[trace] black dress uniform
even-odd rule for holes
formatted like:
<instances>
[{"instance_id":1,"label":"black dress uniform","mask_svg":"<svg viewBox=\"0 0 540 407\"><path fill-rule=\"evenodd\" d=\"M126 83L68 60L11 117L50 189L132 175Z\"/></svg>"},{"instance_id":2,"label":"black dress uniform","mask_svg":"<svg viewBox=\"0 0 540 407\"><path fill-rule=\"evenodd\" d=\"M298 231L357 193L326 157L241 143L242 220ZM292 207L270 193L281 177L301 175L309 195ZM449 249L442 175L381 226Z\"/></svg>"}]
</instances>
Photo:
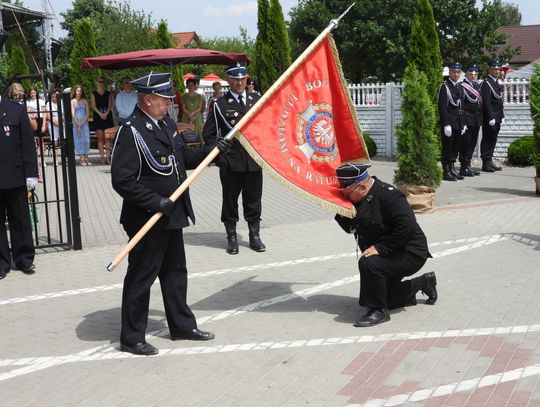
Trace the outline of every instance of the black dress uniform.
<instances>
[{"instance_id":1,"label":"black dress uniform","mask_svg":"<svg viewBox=\"0 0 540 407\"><path fill-rule=\"evenodd\" d=\"M503 92L496 78L490 75L482 82L481 93L483 100L483 116L482 139L480 147L480 151L483 162L483 171L492 172L501 168L493 164L492 160L501 124L504 117L504 109ZM500 69L500 65L499 61L493 61L489 63L489 68Z\"/></svg>"},{"instance_id":2,"label":"black dress uniform","mask_svg":"<svg viewBox=\"0 0 540 407\"><path fill-rule=\"evenodd\" d=\"M24 106L6 99L2 98L0 102L0 238L0 278L4 278L11 268L11 257L19 270L28 271L33 267L35 252L32 236L27 193L27 178L38 178L37 156L35 143L27 112ZM8 242L6 227L6 213L9 224L11 247L11 253Z\"/></svg>"},{"instance_id":3,"label":"black dress uniform","mask_svg":"<svg viewBox=\"0 0 540 407\"><path fill-rule=\"evenodd\" d=\"M188 149L177 131L175 122L167 115L157 123L137 105L128 122L119 130L113 151L111 171L113 188L124 198L120 220L130 240L153 214L161 210L161 203L172 194L187 177L186 170L195 168L207 155L208 149ZM129 254L129 262L123 290L121 343L130 347L136 344L145 344L145 332L147 325L150 290L155 280L159 276L166 316L171 338L201 339L213 339L213 334L209 337L188 337L194 329L199 336L195 317L186 302L187 288L187 273L182 228L189 226L189 218L194 224L195 218L187 189L174 204L170 214L161 218ZM129 352L140 353L129 347Z\"/></svg>"},{"instance_id":4,"label":"black dress uniform","mask_svg":"<svg viewBox=\"0 0 540 407\"><path fill-rule=\"evenodd\" d=\"M401 280L405 277L413 275L420 270L430 255L428 249L426 237L417 222L414 214L403 193L393 186L372 176L373 183L368 193L360 202L354 203L357 213L354 219L336 215L335 220L348 233L354 233L358 246L362 252L374 245L379 254L367 257L361 256L358 263L361 282L359 304L370 309L386 310L416 304L415 294L420 290L425 290L428 278L436 285L434 274L430 273L413 279ZM350 163L347 167L341 166L337 171L341 183L343 174L350 171ZM360 168L360 173L366 174L367 165L355 166Z\"/></svg>"},{"instance_id":5,"label":"black dress uniform","mask_svg":"<svg viewBox=\"0 0 540 407\"><path fill-rule=\"evenodd\" d=\"M454 168L454 164L458 156L461 135L464 125L462 104L464 99L463 90L459 85L450 79L446 79L441 86L439 90L438 105L441 133L441 161L443 168L443 179L448 180L464 179L456 173ZM451 135L447 136L444 130L446 126L451 126ZM461 65L460 67L455 69L461 69ZM452 70L453 66L449 68Z\"/></svg>"},{"instance_id":6,"label":"black dress uniform","mask_svg":"<svg viewBox=\"0 0 540 407\"><path fill-rule=\"evenodd\" d=\"M463 101L463 115L464 123L467 127L466 132L462 135L459 154L459 160L461 165L460 170L460 175L469 176L479 175L480 173L472 169L471 162L473 154L478 138L479 131L482 124L482 106L481 85L476 81L471 81L465 77L463 81L460 85L463 89L464 98ZM468 72L478 72L478 69L475 65L468 68Z\"/></svg>"},{"instance_id":7,"label":"black dress uniform","mask_svg":"<svg viewBox=\"0 0 540 407\"><path fill-rule=\"evenodd\" d=\"M220 169L220 179L222 186L222 203L221 220L225 226L229 242L228 253L233 254L239 253L236 242L236 224L239 220L238 199L241 192L244 218L248 222L250 237L250 246L257 251L264 251L265 247L260 240L259 235L262 206L261 202L263 185L262 169L249 155L238 140L234 137L232 146L228 154L218 162ZM243 92L242 97L242 103L238 100L237 96L229 91L214 102L212 111L208 115L203 131L203 137L206 144L214 145L217 138L226 136L231 129L239 122L244 115L260 98L259 94Z\"/></svg>"}]
</instances>

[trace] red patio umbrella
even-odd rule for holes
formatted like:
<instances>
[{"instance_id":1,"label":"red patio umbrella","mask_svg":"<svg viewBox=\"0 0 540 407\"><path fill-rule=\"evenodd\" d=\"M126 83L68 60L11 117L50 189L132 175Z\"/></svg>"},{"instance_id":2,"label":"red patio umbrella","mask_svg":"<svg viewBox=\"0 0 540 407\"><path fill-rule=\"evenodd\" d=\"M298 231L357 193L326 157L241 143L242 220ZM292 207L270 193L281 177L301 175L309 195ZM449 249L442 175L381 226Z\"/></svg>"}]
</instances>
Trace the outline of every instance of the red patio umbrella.
<instances>
[{"instance_id":1,"label":"red patio umbrella","mask_svg":"<svg viewBox=\"0 0 540 407\"><path fill-rule=\"evenodd\" d=\"M82 62L81 67L85 69L95 68L108 69L119 69L137 67L161 65L170 67L177 64L207 64L230 65L239 62L248 63L249 60L246 54L202 49L182 49L170 48L168 49L154 49L137 51L96 57L84 58Z\"/></svg>"},{"instance_id":2,"label":"red patio umbrella","mask_svg":"<svg viewBox=\"0 0 540 407\"><path fill-rule=\"evenodd\" d=\"M201 80L203 80L211 82L219 81L223 81L224 80L217 75L212 73L203 77Z\"/></svg>"}]
</instances>

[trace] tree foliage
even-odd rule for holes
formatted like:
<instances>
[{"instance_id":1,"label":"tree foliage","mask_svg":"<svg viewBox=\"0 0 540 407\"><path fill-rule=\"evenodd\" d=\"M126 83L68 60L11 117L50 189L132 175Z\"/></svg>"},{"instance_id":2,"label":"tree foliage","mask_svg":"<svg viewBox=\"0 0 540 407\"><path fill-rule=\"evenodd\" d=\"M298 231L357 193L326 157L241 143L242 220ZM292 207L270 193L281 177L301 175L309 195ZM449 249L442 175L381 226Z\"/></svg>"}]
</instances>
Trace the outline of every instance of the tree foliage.
<instances>
[{"instance_id":1,"label":"tree foliage","mask_svg":"<svg viewBox=\"0 0 540 407\"><path fill-rule=\"evenodd\" d=\"M273 56L271 50L271 27L269 26L270 6L268 0L258 0L258 21L257 23L258 33L255 44L255 74L260 90L263 92L270 88L276 78L276 68L274 64Z\"/></svg>"},{"instance_id":2,"label":"tree foliage","mask_svg":"<svg viewBox=\"0 0 540 407\"><path fill-rule=\"evenodd\" d=\"M161 20L157 27L155 40L156 48L161 48L165 49L170 48L175 48L177 44L176 44L175 40L169 31L167 23L163 20ZM171 67L172 71L172 78L176 85L177 90L182 93L184 90L183 69L182 65L175 65L177 66Z\"/></svg>"},{"instance_id":3,"label":"tree foliage","mask_svg":"<svg viewBox=\"0 0 540 407\"><path fill-rule=\"evenodd\" d=\"M291 65L291 49L287 30L281 6L279 0L271 0L269 14L269 33L270 47L273 51L273 57L276 74L274 81Z\"/></svg>"},{"instance_id":4,"label":"tree foliage","mask_svg":"<svg viewBox=\"0 0 540 407\"><path fill-rule=\"evenodd\" d=\"M439 154L438 141L434 131L435 125L435 113L434 106L427 91L427 78L425 74L419 71L413 63L406 68L403 80L404 85L402 110L402 122L397 132L397 168L395 172L394 181L396 185L421 185L435 188L440 185L442 178L442 170L437 163Z\"/></svg>"},{"instance_id":5,"label":"tree foliage","mask_svg":"<svg viewBox=\"0 0 540 407\"><path fill-rule=\"evenodd\" d=\"M534 150L533 163L536 169L536 176L540 178L540 65L535 63L534 69L529 88L530 96L530 110L533 123L533 133L535 149ZM540 194L540 190L536 190L537 194Z\"/></svg>"},{"instance_id":6,"label":"tree foliage","mask_svg":"<svg viewBox=\"0 0 540 407\"><path fill-rule=\"evenodd\" d=\"M26 61L25 53L22 47L15 44L11 49L11 53L8 59L7 67L7 71L6 73L8 78L12 77L16 75L28 75L30 71ZM20 81L27 93L31 86L31 81L27 79Z\"/></svg>"},{"instance_id":7,"label":"tree foliage","mask_svg":"<svg viewBox=\"0 0 540 407\"><path fill-rule=\"evenodd\" d=\"M342 60L345 76L351 81L356 83L364 81L377 80L385 82L400 79L407 64L407 52L417 0L387 0L383 1L357 0L356 4L342 20L333 32ZM481 64L494 57L499 57L504 60L515 54L517 50L499 46L503 36L495 31L501 26L519 22L519 11L515 5L496 0L490 1L484 0L478 8L475 0L431 0L443 60L458 60L465 64L473 62ZM291 9L289 29L293 57L297 57L334 18L340 15L351 3L345 0L300 0L297 6ZM488 55L483 54L485 49L489 49Z\"/></svg>"},{"instance_id":8,"label":"tree foliage","mask_svg":"<svg viewBox=\"0 0 540 407\"><path fill-rule=\"evenodd\" d=\"M69 69L71 82L71 86L81 84L87 95L94 89L95 80L100 75L100 71L93 69L84 71L81 67L82 58L97 56L97 52L95 39L91 21L89 18L84 18L76 23L74 31L73 44L71 55L69 61Z\"/></svg>"},{"instance_id":9,"label":"tree foliage","mask_svg":"<svg viewBox=\"0 0 540 407\"><path fill-rule=\"evenodd\" d=\"M427 90L431 100L434 103L437 97L437 91L440 85L442 78L442 59L439 46L438 36L435 27L435 22L432 9L429 0L417 0L416 11L412 26L407 55L408 65L414 65L418 70L426 75L427 81Z\"/></svg>"}]
</instances>

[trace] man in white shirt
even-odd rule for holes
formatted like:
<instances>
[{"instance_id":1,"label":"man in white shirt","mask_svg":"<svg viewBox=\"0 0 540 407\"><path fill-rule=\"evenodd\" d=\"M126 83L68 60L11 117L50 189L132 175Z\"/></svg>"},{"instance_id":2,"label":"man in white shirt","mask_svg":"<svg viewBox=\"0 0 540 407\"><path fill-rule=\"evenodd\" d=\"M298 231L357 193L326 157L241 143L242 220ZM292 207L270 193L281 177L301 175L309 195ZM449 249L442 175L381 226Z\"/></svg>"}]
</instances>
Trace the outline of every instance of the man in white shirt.
<instances>
[{"instance_id":1,"label":"man in white shirt","mask_svg":"<svg viewBox=\"0 0 540 407\"><path fill-rule=\"evenodd\" d=\"M122 125L126 122L131 115L137 103L137 92L133 87L131 83L131 78L127 77L123 77L122 81L124 88L116 97L115 105L119 114L119 124Z\"/></svg>"}]
</instances>

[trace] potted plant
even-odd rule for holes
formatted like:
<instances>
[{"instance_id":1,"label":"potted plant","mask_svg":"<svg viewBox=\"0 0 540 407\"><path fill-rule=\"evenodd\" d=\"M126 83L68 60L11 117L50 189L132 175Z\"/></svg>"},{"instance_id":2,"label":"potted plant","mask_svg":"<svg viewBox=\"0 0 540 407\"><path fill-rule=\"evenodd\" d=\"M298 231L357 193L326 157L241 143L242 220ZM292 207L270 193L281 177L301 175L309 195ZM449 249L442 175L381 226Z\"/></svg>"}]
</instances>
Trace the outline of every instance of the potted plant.
<instances>
[{"instance_id":1,"label":"potted plant","mask_svg":"<svg viewBox=\"0 0 540 407\"><path fill-rule=\"evenodd\" d=\"M535 177L536 187L536 194L540 196L540 65L535 63L533 74L531 77L529 92L531 117L533 121L533 127L534 149L531 159L536 171Z\"/></svg>"}]
</instances>

